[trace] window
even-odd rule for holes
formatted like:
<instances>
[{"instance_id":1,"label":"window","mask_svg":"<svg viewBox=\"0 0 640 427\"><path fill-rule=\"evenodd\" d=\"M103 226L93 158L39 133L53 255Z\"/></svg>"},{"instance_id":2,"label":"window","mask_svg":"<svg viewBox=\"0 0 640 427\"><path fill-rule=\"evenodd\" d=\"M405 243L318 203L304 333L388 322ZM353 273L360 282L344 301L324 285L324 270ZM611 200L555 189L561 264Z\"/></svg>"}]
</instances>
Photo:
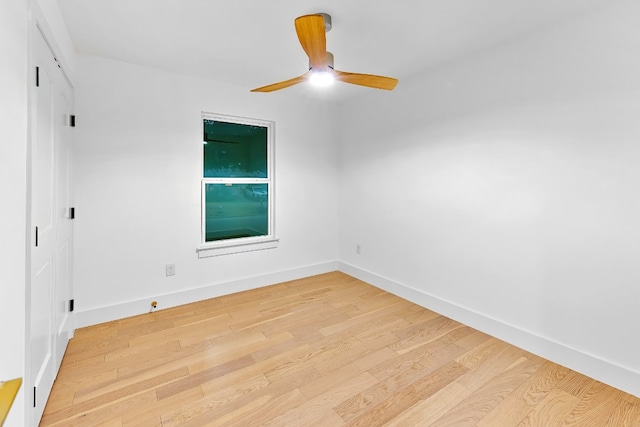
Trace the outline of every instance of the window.
<instances>
[{"instance_id":1,"label":"window","mask_svg":"<svg viewBox=\"0 0 640 427\"><path fill-rule=\"evenodd\" d=\"M274 126L273 122L203 113L202 117L203 129L203 155L201 188L202 200L202 242L198 252L229 247L233 249L220 251L206 256L254 250L273 247L275 242L274 199L274 167L273 152Z\"/></svg>"}]
</instances>

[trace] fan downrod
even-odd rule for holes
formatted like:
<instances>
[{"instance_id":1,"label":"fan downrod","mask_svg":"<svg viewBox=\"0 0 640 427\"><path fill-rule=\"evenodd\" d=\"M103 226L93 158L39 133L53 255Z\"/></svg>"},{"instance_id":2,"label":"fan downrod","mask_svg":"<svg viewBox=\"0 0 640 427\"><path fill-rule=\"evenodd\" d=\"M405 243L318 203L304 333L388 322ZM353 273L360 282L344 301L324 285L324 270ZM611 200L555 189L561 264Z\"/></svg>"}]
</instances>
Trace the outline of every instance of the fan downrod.
<instances>
[{"instance_id":1,"label":"fan downrod","mask_svg":"<svg viewBox=\"0 0 640 427\"><path fill-rule=\"evenodd\" d=\"M323 17L324 21L325 33L329 32L332 28L332 16L326 13L318 13L318 15L320 15Z\"/></svg>"}]
</instances>

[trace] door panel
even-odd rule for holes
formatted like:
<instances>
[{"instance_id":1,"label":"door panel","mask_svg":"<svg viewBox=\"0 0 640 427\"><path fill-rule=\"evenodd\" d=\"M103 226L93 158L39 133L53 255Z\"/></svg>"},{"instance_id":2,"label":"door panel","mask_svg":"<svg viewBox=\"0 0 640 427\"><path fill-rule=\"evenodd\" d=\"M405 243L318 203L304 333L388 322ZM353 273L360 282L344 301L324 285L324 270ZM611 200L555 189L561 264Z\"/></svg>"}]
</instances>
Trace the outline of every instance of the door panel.
<instances>
[{"instance_id":1,"label":"door panel","mask_svg":"<svg viewBox=\"0 0 640 427\"><path fill-rule=\"evenodd\" d=\"M55 63L50 57L49 48L41 37L34 40L35 46L37 73L37 86L34 91L34 107L33 121L35 128L32 141L32 224L35 228L35 238L32 244L31 263L32 274L31 281L31 310L30 329L31 351L30 370L33 381L35 418L39 420L55 376L53 352L52 294L54 287L55 222L54 203L54 187L56 180L54 169L55 140L54 135L54 79Z\"/></svg>"}]
</instances>

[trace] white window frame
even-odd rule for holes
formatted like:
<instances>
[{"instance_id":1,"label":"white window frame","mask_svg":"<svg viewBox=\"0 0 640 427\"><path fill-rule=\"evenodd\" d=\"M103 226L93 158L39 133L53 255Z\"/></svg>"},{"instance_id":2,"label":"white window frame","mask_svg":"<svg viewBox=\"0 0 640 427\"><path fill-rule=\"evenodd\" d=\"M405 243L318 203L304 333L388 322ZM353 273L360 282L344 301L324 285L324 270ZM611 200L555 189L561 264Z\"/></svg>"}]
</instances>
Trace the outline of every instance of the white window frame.
<instances>
[{"instance_id":1,"label":"white window frame","mask_svg":"<svg viewBox=\"0 0 640 427\"><path fill-rule=\"evenodd\" d=\"M275 122L266 120L202 112L200 124L204 128L204 120L210 120L238 124L263 127L267 128L267 178L205 178L203 169L204 159L204 150L201 150L200 166L201 174L201 231L200 244L197 249L199 258L276 248L279 240L276 236L275 214ZM207 184L266 184L268 189L267 209L268 213L268 235L251 237L246 237L206 242L206 219L205 188Z\"/></svg>"}]
</instances>

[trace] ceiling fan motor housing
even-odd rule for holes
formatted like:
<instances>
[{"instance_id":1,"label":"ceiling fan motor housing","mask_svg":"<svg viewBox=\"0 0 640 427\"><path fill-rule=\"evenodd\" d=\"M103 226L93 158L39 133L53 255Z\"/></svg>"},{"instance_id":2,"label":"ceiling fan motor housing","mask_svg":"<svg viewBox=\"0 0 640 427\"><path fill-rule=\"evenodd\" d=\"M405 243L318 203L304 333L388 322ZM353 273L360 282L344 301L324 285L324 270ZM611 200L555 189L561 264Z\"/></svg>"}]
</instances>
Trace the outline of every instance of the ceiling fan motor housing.
<instances>
[{"instance_id":1,"label":"ceiling fan motor housing","mask_svg":"<svg viewBox=\"0 0 640 427\"><path fill-rule=\"evenodd\" d=\"M327 51L326 54L326 61L327 65L330 69L334 69L334 55L330 52ZM309 70L313 69L312 68L312 65L310 59L309 61Z\"/></svg>"}]
</instances>

